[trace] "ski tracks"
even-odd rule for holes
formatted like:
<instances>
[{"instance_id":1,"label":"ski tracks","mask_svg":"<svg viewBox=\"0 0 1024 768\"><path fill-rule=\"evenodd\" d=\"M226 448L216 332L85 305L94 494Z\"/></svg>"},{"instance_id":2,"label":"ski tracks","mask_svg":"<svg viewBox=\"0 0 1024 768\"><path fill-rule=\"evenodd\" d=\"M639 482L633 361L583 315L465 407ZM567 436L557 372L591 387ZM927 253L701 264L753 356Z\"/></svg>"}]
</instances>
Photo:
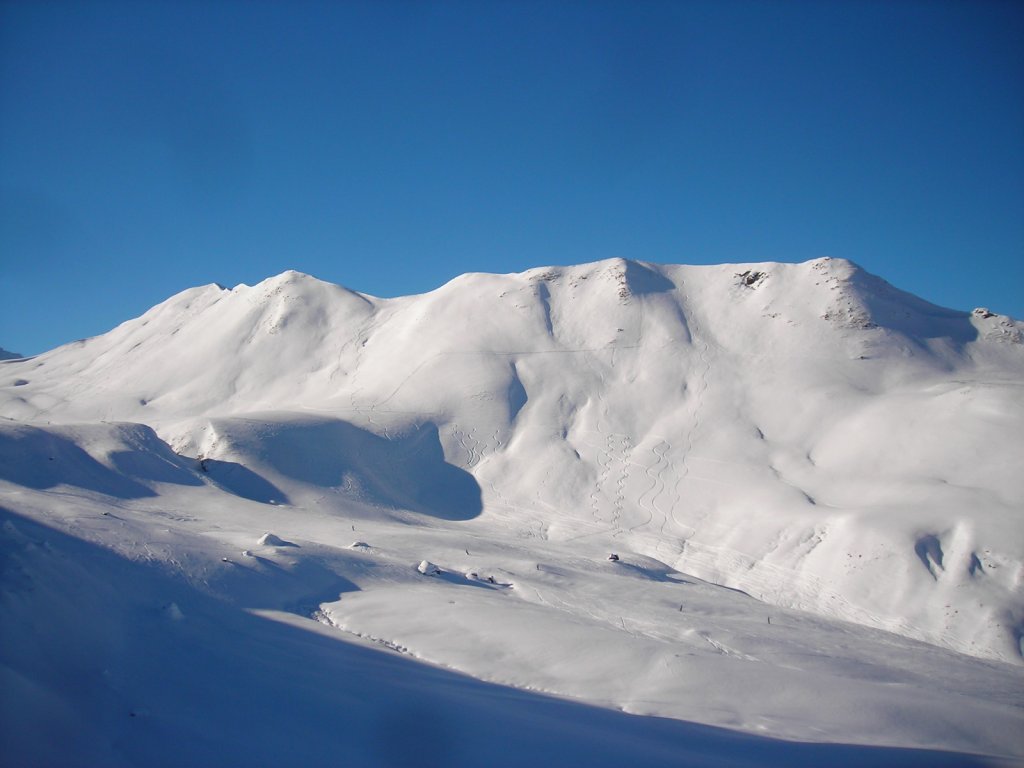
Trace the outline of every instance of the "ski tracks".
<instances>
[{"instance_id":1,"label":"ski tracks","mask_svg":"<svg viewBox=\"0 0 1024 768\"><path fill-rule=\"evenodd\" d=\"M602 373L596 371L598 379L595 426L598 439L596 443L582 443L594 449L598 454L596 462L599 468L590 496L591 516L596 524L609 526L607 530L618 536L621 531L620 527L625 508L626 490L629 479L630 462L628 456L633 446L632 438L628 435L608 430L602 426L602 419L606 420L609 411L607 403L603 395L606 379ZM611 497L611 510L607 511L602 509L601 494L614 482L614 491ZM583 534L578 538L593 534Z\"/></svg>"},{"instance_id":2,"label":"ski tracks","mask_svg":"<svg viewBox=\"0 0 1024 768\"><path fill-rule=\"evenodd\" d=\"M460 428L460 424L453 424L451 433L463 451L464 457L464 467L471 470L487 458L500 450L503 444L499 437L501 429L497 427L486 439L481 441L477 436L477 429L473 426L468 432Z\"/></svg>"},{"instance_id":3,"label":"ski tracks","mask_svg":"<svg viewBox=\"0 0 1024 768\"><path fill-rule=\"evenodd\" d=\"M663 476L670 463L666 455L672 446L662 438L651 449L652 454L657 458L653 466L644 466L644 471L651 485L637 497L637 507L647 514L647 519L628 528L630 533L640 528L646 527L652 523L656 514L660 514L664 519L664 513L657 507L657 499L664 493L666 486ZM649 496L648 503L644 503L645 496ZM661 453L657 451L662 448Z\"/></svg>"},{"instance_id":4,"label":"ski tracks","mask_svg":"<svg viewBox=\"0 0 1024 768\"><path fill-rule=\"evenodd\" d=\"M467 469L473 468L479 461L482 457L481 443L475 437L476 429L472 428L467 432L460 430L457 425L453 428L452 433L458 443L465 453L465 465Z\"/></svg>"}]
</instances>

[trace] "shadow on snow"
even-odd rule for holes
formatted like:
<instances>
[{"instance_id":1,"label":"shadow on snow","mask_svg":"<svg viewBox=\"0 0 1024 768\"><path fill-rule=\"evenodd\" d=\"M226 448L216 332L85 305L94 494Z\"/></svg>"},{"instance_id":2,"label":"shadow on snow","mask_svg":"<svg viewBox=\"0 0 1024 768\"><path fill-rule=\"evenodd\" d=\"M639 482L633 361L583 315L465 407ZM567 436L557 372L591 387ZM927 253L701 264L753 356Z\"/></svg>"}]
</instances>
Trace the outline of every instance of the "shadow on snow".
<instances>
[{"instance_id":1,"label":"shadow on snow","mask_svg":"<svg viewBox=\"0 0 1024 768\"><path fill-rule=\"evenodd\" d=\"M226 420L218 423L218 431L227 436L236 451L250 453L267 468L289 479L310 485L328 488L343 488L374 503L416 511L446 520L469 520L482 512L482 491L473 476L464 470L446 462L436 424L427 423L388 439L339 419L311 418L261 422L250 418L236 421ZM251 428L253 423L261 425L257 434Z\"/></svg>"},{"instance_id":2,"label":"shadow on snow","mask_svg":"<svg viewBox=\"0 0 1024 768\"><path fill-rule=\"evenodd\" d=\"M11 764L210 766L242 761L249 765L389 765L500 766L546 765L643 766L731 765L736 766L982 766L986 760L952 752L783 741L670 719L636 716L485 682L347 640L344 635L312 622L283 621L252 614L234 603L211 597L160 567L124 559L109 551L0 509L0 560L6 568L0 599L0 741Z\"/></svg>"}]
</instances>

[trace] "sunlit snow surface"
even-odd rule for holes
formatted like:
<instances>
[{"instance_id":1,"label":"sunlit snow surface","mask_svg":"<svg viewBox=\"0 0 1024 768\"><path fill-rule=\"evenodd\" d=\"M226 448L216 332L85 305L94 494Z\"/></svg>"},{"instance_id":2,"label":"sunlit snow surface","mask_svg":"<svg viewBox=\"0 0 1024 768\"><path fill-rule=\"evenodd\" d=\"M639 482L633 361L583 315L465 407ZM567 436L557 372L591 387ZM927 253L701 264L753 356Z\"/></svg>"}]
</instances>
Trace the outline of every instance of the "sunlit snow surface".
<instances>
[{"instance_id":1,"label":"sunlit snow surface","mask_svg":"<svg viewBox=\"0 0 1024 768\"><path fill-rule=\"evenodd\" d=\"M837 259L794 265L655 266L618 260L511 275L466 275L429 294L383 301L289 272L254 286L193 288L105 335L29 359L0 362L0 752L25 765L341 764L932 765L992 764L995 756L1024 759L1024 667L1021 663L1024 565L1024 348L1021 323L986 312L960 313L931 306Z\"/></svg>"}]
</instances>

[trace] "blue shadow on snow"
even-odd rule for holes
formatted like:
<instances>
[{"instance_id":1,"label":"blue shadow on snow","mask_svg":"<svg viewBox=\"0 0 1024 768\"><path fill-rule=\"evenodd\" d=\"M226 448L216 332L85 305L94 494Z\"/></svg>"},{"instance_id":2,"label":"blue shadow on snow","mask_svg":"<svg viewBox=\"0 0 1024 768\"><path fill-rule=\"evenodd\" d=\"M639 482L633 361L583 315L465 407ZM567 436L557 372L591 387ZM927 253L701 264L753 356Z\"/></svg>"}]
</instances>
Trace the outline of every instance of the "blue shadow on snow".
<instances>
[{"instance_id":1,"label":"blue shadow on snow","mask_svg":"<svg viewBox=\"0 0 1024 768\"><path fill-rule=\"evenodd\" d=\"M728 765L740 768L837 768L872 765L980 768L990 761L974 755L931 750L785 741L672 719L633 715L482 681L413 660L392 650L377 649L317 623L274 619L249 612L243 604L213 597L159 566L125 559L109 550L0 509L0 559L21 576L7 580L0 608L0 640L7 682L0 689L0 742L10 764L100 764L219 766L227 764L387 766L409 765L468 766L586 765L591 767Z\"/></svg>"}]
</instances>

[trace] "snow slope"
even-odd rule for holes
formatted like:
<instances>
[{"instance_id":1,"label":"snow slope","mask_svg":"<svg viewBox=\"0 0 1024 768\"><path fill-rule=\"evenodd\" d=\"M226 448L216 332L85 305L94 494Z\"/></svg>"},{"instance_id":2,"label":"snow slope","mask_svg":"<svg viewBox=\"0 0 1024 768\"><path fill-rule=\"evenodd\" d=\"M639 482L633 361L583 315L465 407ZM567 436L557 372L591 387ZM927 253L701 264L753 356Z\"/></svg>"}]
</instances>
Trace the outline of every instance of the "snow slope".
<instances>
[{"instance_id":1,"label":"snow slope","mask_svg":"<svg viewBox=\"0 0 1024 768\"><path fill-rule=\"evenodd\" d=\"M371 709L449 710L461 753L433 744L441 764L497 764L549 753L552 761L620 762L638 739L650 747L637 764L855 764L929 764L975 754L1024 757L1021 646L1024 624L1020 458L1024 453L1024 325L980 309L969 315L939 308L897 290L844 260L805 263L667 267L619 260L508 275L465 275L425 295L383 301L290 271L253 286L192 288L106 334L32 358L0 362L0 506L6 507L3 673L35 708L4 703L9 739L26 755L39 711L64 707L69 750L107 763L151 763L161 738L195 731L195 754L172 751L168 762L210 762L246 740L287 695L304 702L266 746L266 763L281 764L290 733L324 739L324 708ZM217 707L189 722L179 691L138 655L150 644L189 687L208 680L258 690L230 717ZM508 750L462 731L496 729L497 706L522 733ZM370 743L352 757L357 764L401 763ZM559 745L539 708L575 723ZM229 719L214 743L201 733L209 717ZM131 637L92 625L107 610ZM238 645L242 659L221 672L222 656ZM190 642L209 645L191 670ZM868 753L844 744L913 748ZM415 570L421 559L438 565L436 577ZM49 616L71 625L55 633ZM267 653L279 634L287 648ZM314 659L299 671L295 653ZM270 531L284 543L258 543Z\"/></svg>"}]
</instances>

